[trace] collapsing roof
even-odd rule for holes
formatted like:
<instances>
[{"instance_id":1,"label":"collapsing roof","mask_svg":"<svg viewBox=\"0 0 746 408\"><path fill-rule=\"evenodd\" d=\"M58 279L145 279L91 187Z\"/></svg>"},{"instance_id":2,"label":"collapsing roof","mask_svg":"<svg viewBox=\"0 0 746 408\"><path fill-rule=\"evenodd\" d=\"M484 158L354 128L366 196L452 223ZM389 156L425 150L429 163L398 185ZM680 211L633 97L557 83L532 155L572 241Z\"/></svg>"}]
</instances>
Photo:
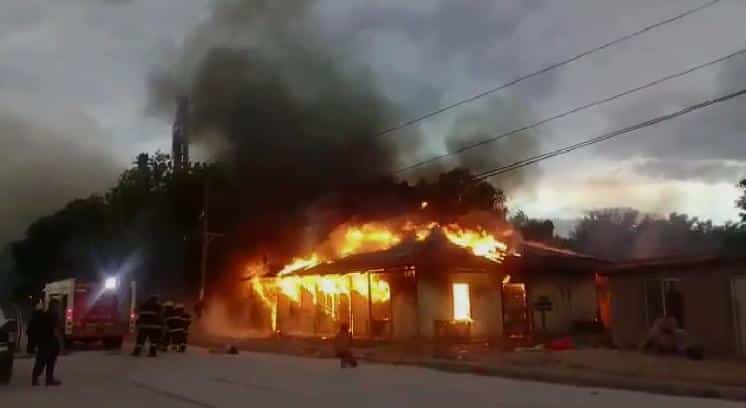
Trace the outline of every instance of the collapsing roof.
<instances>
[{"instance_id":1,"label":"collapsing roof","mask_svg":"<svg viewBox=\"0 0 746 408\"><path fill-rule=\"evenodd\" d=\"M450 265L460 269L484 272L496 272L502 269L514 269L516 264L529 268L539 267L545 270L558 271L571 270L583 272L595 271L601 265L607 265L605 261L571 251L552 247L544 244L527 241L522 243L517 250L507 255L502 264L474 254L471 250L453 244L441 233L435 232L423 240L407 240L387 250L352 255L333 262L323 263L311 268L298 271L292 274L300 276L343 274L353 272L382 271L404 271L415 265Z\"/></svg>"},{"instance_id":2,"label":"collapsing roof","mask_svg":"<svg viewBox=\"0 0 746 408\"><path fill-rule=\"evenodd\" d=\"M387 250L352 255L330 263L323 263L315 267L296 272L295 275L319 275L342 274L353 272L363 272L375 270L402 270L415 265L429 264L456 265L461 267L486 271L495 270L499 264L486 258L475 255L468 249L453 244L441 233L434 233L423 240L407 240Z\"/></svg>"}]
</instances>

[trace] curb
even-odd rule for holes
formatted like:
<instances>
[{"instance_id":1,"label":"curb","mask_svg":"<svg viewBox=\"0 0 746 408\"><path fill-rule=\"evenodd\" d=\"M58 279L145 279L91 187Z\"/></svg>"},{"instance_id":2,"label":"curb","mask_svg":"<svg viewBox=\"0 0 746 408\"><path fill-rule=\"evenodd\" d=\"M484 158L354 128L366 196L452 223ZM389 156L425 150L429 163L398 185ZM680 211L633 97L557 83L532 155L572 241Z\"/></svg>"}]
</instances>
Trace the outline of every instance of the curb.
<instances>
[{"instance_id":1,"label":"curb","mask_svg":"<svg viewBox=\"0 0 746 408\"><path fill-rule=\"evenodd\" d=\"M475 375L565 385L570 386L633 391L663 395L709 399L716 399L742 402L746 400L746 387L723 386L670 381L641 380L606 374L591 374L581 375L561 371L554 369L543 369L539 370L512 366L495 367L444 360L428 361L396 360L379 359L370 356L360 355L357 360L380 365L403 366L417 367L457 374ZM278 349L264 350L255 350L249 347L236 345L241 351L258 353L275 354L294 357L324 359L335 358L330 355L288 353ZM215 345L208 342L195 342L199 346L207 348Z\"/></svg>"},{"instance_id":2,"label":"curb","mask_svg":"<svg viewBox=\"0 0 746 408\"><path fill-rule=\"evenodd\" d=\"M674 396L737 401L746 401L746 388L704 385L676 382L651 382L601 374L592 376L581 376L554 371L524 369L513 367L492 367L444 362L428 362L410 363L404 362L403 364L412 365L447 372L475 375L497 377L509 379L534 381L572 386L624 390Z\"/></svg>"}]
</instances>

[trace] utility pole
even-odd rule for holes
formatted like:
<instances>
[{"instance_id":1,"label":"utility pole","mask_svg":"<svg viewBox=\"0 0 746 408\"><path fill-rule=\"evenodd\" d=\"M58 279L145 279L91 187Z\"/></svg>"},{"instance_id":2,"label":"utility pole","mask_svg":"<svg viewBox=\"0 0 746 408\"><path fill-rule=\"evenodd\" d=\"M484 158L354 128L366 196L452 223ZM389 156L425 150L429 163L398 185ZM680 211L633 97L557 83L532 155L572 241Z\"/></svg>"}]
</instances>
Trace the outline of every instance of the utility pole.
<instances>
[{"instance_id":1,"label":"utility pole","mask_svg":"<svg viewBox=\"0 0 746 408\"><path fill-rule=\"evenodd\" d=\"M209 216L208 212L209 204L209 184L206 177L204 185L204 194L202 220L201 247L201 278L199 298L200 303L204 303L206 278L207 261L209 241Z\"/></svg>"},{"instance_id":2,"label":"utility pole","mask_svg":"<svg viewBox=\"0 0 746 408\"><path fill-rule=\"evenodd\" d=\"M209 177L206 176L204 184L204 199L202 216L201 247L201 279L199 297L199 304L203 306L205 295L206 279L208 259L208 249L211 241L216 238L223 237L223 234L213 233L209 233Z\"/></svg>"}]
</instances>

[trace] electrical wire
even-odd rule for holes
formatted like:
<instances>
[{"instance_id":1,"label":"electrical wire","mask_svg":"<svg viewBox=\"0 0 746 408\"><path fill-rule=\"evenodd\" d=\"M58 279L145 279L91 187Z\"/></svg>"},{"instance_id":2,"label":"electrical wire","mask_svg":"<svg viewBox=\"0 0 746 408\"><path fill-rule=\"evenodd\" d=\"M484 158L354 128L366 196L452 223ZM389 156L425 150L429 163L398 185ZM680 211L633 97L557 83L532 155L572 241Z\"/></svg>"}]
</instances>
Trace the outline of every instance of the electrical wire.
<instances>
[{"instance_id":1,"label":"electrical wire","mask_svg":"<svg viewBox=\"0 0 746 408\"><path fill-rule=\"evenodd\" d=\"M746 47L737 51L727 55L667 76L662 77L642 85L608 97L585 104L519 128L502 133L496 136L481 140L459 148L453 151L435 156L425 160L411 164L394 171L394 174L399 174L427 165L445 158L461 154L465 152L480 146L498 141L502 139L525 131L530 130L545 124L618 99L631 94L636 93L686 75L703 69L741 55L746 54Z\"/></svg>"},{"instance_id":2,"label":"electrical wire","mask_svg":"<svg viewBox=\"0 0 746 408\"><path fill-rule=\"evenodd\" d=\"M657 28L677 21L715 5L722 0L712 0L704 4L686 11L677 15L642 28L632 33L623 36L599 46L588 50L574 56L551 64L537 71L523 75L512 80L472 96L444 106L432 111L402 122L396 125L382 130L375 134L377 138L403 129L438 115L495 93L524 81L555 69L569 64L585 57L641 35Z\"/></svg>"},{"instance_id":3,"label":"electrical wire","mask_svg":"<svg viewBox=\"0 0 746 408\"><path fill-rule=\"evenodd\" d=\"M485 179L512 171L555 157L614 138L615 137L629 133L680 117L695 111L720 103L727 101L746 94L746 88L741 90L724 95L714 99L707 100L697 104L689 106L673 113L663 115L617 130L559 149L502 166L480 173L475 176L476 179Z\"/></svg>"}]
</instances>

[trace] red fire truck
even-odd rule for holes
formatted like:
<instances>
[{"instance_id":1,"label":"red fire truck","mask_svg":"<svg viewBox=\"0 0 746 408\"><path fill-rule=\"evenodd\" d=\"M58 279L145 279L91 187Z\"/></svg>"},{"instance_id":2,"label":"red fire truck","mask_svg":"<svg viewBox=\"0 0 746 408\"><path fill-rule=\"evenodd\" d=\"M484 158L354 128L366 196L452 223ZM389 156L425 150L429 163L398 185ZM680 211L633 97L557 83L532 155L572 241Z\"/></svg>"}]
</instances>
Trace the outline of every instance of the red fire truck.
<instances>
[{"instance_id":1,"label":"red fire truck","mask_svg":"<svg viewBox=\"0 0 746 408\"><path fill-rule=\"evenodd\" d=\"M64 338L65 346L69 347L73 342L82 342L86 343L101 342L107 347L114 348L121 347L123 339L132 324L131 320L134 319L134 282L127 292L120 288L117 278L112 277L98 283L84 282L74 279L69 279L48 283L44 289L45 306L48 306L51 300L55 299L59 301L60 308L57 312L58 316L64 316Z\"/></svg>"}]
</instances>

